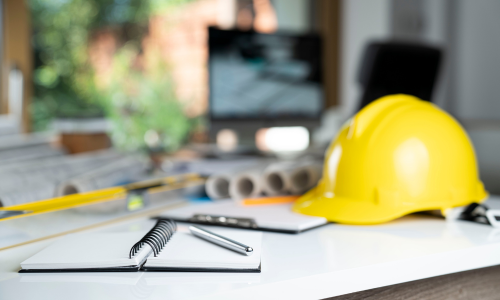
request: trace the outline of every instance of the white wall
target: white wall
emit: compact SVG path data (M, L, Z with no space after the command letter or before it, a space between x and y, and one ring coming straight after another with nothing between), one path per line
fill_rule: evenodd
M422 1L423 25L422 32L422 36L423 40L433 44L443 46L447 39L447 33L448 29L446 28L447 24L447 8L448 0L418 0Z
M500 195L500 128L498 125L488 127L486 126L466 128L475 148L479 166L480 176L487 190L493 194Z
M493 119L500 120L500 0L461 0L458 5L457 40L457 59L456 90L456 115L461 119Z
M360 59L365 46L369 41L377 39L387 39L390 34L390 30L389 26L390 20L390 0L344 0L342 3L341 49L340 64L341 69L340 84L340 101L342 113L347 116L351 115L356 111L361 93L361 88L357 81L358 72Z

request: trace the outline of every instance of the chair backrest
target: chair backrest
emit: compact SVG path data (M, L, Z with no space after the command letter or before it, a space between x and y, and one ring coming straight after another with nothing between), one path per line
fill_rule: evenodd
M358 80L363 87L363 91L360 103L359 110L371 102L383 96L402 93L412 95L424 100L431 101L432 93L436 82L442 55L441 49L425 45L400 42L372 42L366 48L361 62L359 76Z

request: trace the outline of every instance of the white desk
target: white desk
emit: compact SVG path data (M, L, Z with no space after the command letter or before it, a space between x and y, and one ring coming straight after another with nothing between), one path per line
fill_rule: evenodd
M500 264L500 230L489 226L462 221L448 222L438 218L422 216L408 216L399 220L378 226L350 226L331 224L297 235L270 233L264 233L262 274L200 273L96 273L18 274L19 263L51 242L45 241L0 251L0 299L143 299L318 299L425 278ZM153 221L141 219L99 229L101 231L141 230L152 226ZM488 202L489 207L500 208L500 198L496 197Z

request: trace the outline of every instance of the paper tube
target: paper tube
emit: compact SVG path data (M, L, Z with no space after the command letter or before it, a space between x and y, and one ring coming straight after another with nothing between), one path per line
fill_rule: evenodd
M123 156L112 150L104 150L91 153L42 159L5 165L0 166L0 201L4 206L8 206L46 199L54 197L56 189L61 182L116 160Z
M267 165L263 164L236 173L230 177L229 190L229 194L233 200L241 200L247 198L260 197L263 191L263 173Z
M296 162L292 161L285 161L272 164L264 170L263 179L264 190L269 196L289 194L287 193L296 194L300 194L317 184L321 176L321 164L313 161L300 161Z
M4 192L10 190L16 189L18 187L25 190L27 186L39 183L59 183L62 181L95 168L119 158L119 154L114 151L101 151L91 154L84 154L40 159L21 162L13 164L8 164L0 166L0 191Z
M291 183L290 192L293 194L301 194L312 188L316 186L321 177L322 169L322 164L317 162L304 162L304 164L296 169L292 172L291 177Z
M6 191L2 191L0 195L0 204L3 206L9 206L27 203L45 199L52 198L54 191L56 187L56 183L43 183L41 184L35 184L22 187Z
M59 185L56 192L56 196L62 196L77 193L86 192L113 186L136 180L145 172L147 166L145 162L136 158L127 157L118 160L75 177L66 181Z
M202 174L211 173L205 185L205 189L208 196L213 200L230 198L229 189L231 178L248 169L253 169L256 164L259 165L263 164L263 160L251 159L240 160L227 160L208 162L209 161L196 164L191 170ZM214 168L218 172L213 172Z
M63 150L55 148L49 145L36 145L34 146L17 148L0 151L0 163L3 164L20 162L28 160L32 160L45 158L50 157L61 157L65 154Z
M207 194L210 198L215 200L220 199L225 199L230 197L229 192L230 175L226 173L221 174L216 174L209 177L205 184L205 189Z

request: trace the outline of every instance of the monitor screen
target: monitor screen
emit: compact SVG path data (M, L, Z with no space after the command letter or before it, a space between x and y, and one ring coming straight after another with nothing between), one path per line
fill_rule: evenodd
M322 81L322 64L321 39L316 35L264 34L251 31L221 30L214 28L209 28L209 64L210 86L210 116L212 120L218 120L287 119L291 120L310 119L318 119L324 105Z

